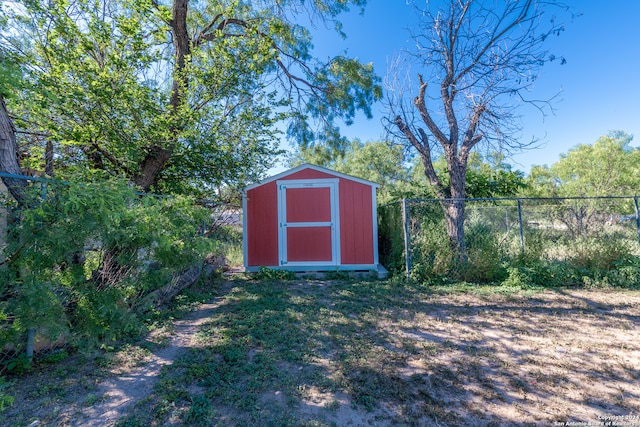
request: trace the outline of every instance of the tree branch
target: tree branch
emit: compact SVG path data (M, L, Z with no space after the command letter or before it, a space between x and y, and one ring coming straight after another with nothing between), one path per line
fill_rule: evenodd
M414 104L418 110L422 119L429 129L429 130L441 144L444 147L450 144L450 141L433 120L426 106L425 96L427 87L427 83L423 81L422 75L418 75L420 83L419 94L414 100Z
M506 10L501 17L498 24L495 25L494 32L489 40L485 43L483 47L466 68L461 71L455 78L456 82L460 80L474 68L480 61L487 51L494 47L501 38L516 26L523 22L529 13L533 0L526 0L524 5L522 7L520 12L517 17L502 30L498 32L499 25L509 13L509 9Z
M106 158L112 164L120 169L128 175L126 176L133 176L132 171L123 163L110 153L105 150L93 142L92 148Z
M162 12L163 12L161 7L157 0L151 0L151 3L154 8L159 12L160 12L160 16L163 22L168 25L168 26L173 27L173 21L172 19L168 19L168 20L162 18Z
M481 141L484 135L480 134L476 134L484 112L487 110L484 104L479 104L475 109L466 132L465 135L460 152L460 156L466 161L471 150L477 143Z
M276 58L276 63L280 69L285 75L290 82L298 82L310 89L315 97L319 97L325 89L313 84L307 80L292 73L282 60ZM217 20L221 18L221 15L218 15L199 34L194 43L195 48L205 42L214 40L217 36L216 32L209 32ZM233 25L239 26L246 30L252 28L248 21L236 18L225 18L216 26L216 31L222 31ZM257 35L269 41L272 48L280 54L292 60L302 67L308 70L308 67L301 61L283 51L269 35L261 31L256 31ZM224 36L243 36L238 34L224 34Z
M433 188L438 198L445 198L446 192L442 184L435 171L431 157L431 151L427 135L420 127L419 130L422 141L419 140L400 116L396 116L394 122L398 128L418 151L420 154L426 176Z

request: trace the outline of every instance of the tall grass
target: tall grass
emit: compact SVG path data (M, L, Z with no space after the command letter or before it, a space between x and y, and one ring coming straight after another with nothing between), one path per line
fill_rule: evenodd
M450 248L449 240L446 234L442 214L436 209L423 210L422 217L412 216L410 246L411 268L410 278L421 283L434 284L463 282L499 285L505 283L526 286L609 286L631 288L640 288L640 246L626 230L609 229L578 236L574 236L564 230L555 229L551 227L540 229L524 227L525 249L522 253L520 236L518 232L501 230L484 216L471 212L465 222L465 237L467 252L463 262ZM396 251L393 256L402 258L391 262L395 265L401 265L405 255Z

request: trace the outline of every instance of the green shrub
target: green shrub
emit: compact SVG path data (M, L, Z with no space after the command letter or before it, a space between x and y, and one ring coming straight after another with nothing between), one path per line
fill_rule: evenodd
M636 289L640 289L640 259L636 257L629 257L626 259L619 260L610 270L596 270L598 269L586 270L583 269L582 284L587 287L602 288L613 288Z
M518 245L517 250L511 252L518 263L522 264L533 263L545 258L545 253L550 241L545 237L544 233L528 230L525 228L524 233L525 249L523 254L520 244L521 244L519 235L518 238Z
M457 275L459 279L470 282L500 282L505 276L506 272L504 266L505 257L498 241L497 235L493 233L490 227L485 224L478 222L472 222L465 232L466 243L467 247L467 259L461 262L458 268L450 273Z
M507 272L510 274L511 269L517 269L520 273L526 277L525 282L536 287L556 287L576 284L582 279L576 270L569 265L566 261L551 260L543 259L531 259L528 257L517 257L508 261Z
M200 236L198 229L208 214L206 210L195 207L193 201L186 198L155 198L138 195L126 182L110 181L97 184L67 185L56 183L47 184L46 199L41 198L41 189L34 189L33 202L18 212L20 216L9 229L5 258L9 261L0 273L4 287L0 288L0 350L11 344L18 354L24 349L23 338L27 329L35 328L38 335L53 341L62 336L72 341L112 341L139 333L143 326L138 317L138 302L151 292L170 283L174 274L200 262L211 249L211 241Z
M393 274L404 274L405 270L404 237L401 202L397 201L383 206L379 206L377 211L378 215L379 249L379 254L380 262Z
M506 268L507 276L500 285L512 288L518 288L523 289L528 288L533 286L533 283L527 271L517 267L510 267Z
M442 278L447 277L451 271L455 261L454 255L451 248L444 224L444 219L441 212L434 212L431 210L425 210L418 212L424 215L419 220L415 232L412 236L411 245L411 279L425 283L435 283L440 282Z
M232 226L223 225L221 226L211 233L209 237L215 241L218 246L215 255L218 256L222 255L229 266L239 266L243 264L244 258L242 243L242 229Z
M592 238L583 238L582 237L574 240L568 247L568 261L574 266L590 270L610 270L616 267L619 261L623 260L629 257L632 252L632 246L629 241L620 239Z
M640 289L640 267L636 266L625 266L618 269L614 270L609 273L609 282L612 287L634 289Z
M6 389L10 388L11 384L5 381L4 377L0 377L0 413L4 412L7 407L12 405L15 400L15 398L7 393L6 394Z

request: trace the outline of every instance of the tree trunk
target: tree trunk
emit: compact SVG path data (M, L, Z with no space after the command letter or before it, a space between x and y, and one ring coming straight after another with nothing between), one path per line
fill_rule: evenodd
M171 29L175 51L175 64L172 79L172 89L169 103L170 113L173 117L172 133L171 140L162 146L156 144L149 148L148 152L141 164L139 174L135 177L134 181L137 186L141 187L143 191L147 191L158 182L159 175L166 166L172 156L174 148L177 143L179 133L183 129L179 119L180 111L184 104L186 92L189 84L188 79L185 75L185 68L191 54L191 42L188 32L187 24L188 6L188 0L173 0L172 10Z
M466 258L466 245L464 235L464 222L465 204L463 199L453 199L442 202L446 224L446 228L449 239L450 246L453 253L460 261L464 261Z
M22 175L22 171L19 164L17 152L18 151L15 134L15 129L7 111L3 97L0 94L0 171L14 175ZM25 188L27 184L26 180L10 177L2 177L2 180L11 194L19 204L23 204L26 199Z
M450 172L450 185L451 199L445 202L447 206L443 206L446 222L447 232L450 242L451 249L461 262L466 260L467 254L464 233L464 227L466 196L466 164L462 165L455 159L449 162Z
M54 177L54 151L53 142L49 139L46 144L45 155L45 174L50 177Z
M175 296L179 294L183 290L195 284L201 277L203 269L201 263L180 273L176 273L169 284L148 294L143 300L141 304L142 307L147 307L152 306L156 308L160 308L173 300Z
M160 173L164 168L171 156L171 151L155 144L150 150L140 165L140 173L135 178L134 182L136 186L140 187L143 191L147 192L151 187L156 184Z
M188 87L188 82L184 74L185 67L191 54L191 41L188 32L187 26L188 4L188 0L173 0L171 27L172 27L173 42L175 50L175 60L176 62L173 75L172 89L170 101L170 105L174 112L181 107L184 102L185 93Z

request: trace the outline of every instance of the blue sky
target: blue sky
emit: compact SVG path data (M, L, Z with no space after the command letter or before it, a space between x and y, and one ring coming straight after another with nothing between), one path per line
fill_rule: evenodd
M534 109L522 109L524 138L534 136L541 139L543 146L514 156L508 161L517 169L528 172L532 165L551 164L559 160L559 155L582 143L592 143L612 130L622 130L635 136L632 146L640 146L640 0L570 0L565 3L582 15L568 22L562 35L552 39L549 46L553 52L567 59L565 66L555 62L545 66L532 93L541 98L560 92L555 107L555 114L544 117ZM402 49L410 47L412 42L406 29L410 26L413 13L405 0L369 0L363 14L356 11L340 17L347 40L342 40L331 31L320 28L315 30L314 37L315 53L320 59L345 52L365 63L373 62L375 70L381 76L385 75L389 61ZM385 133L380 119L388 114L380 103L373 106L375 117L369 121L361 115L351 127L342 127L343 134L350 138L358 138L364 142L381 139Z

